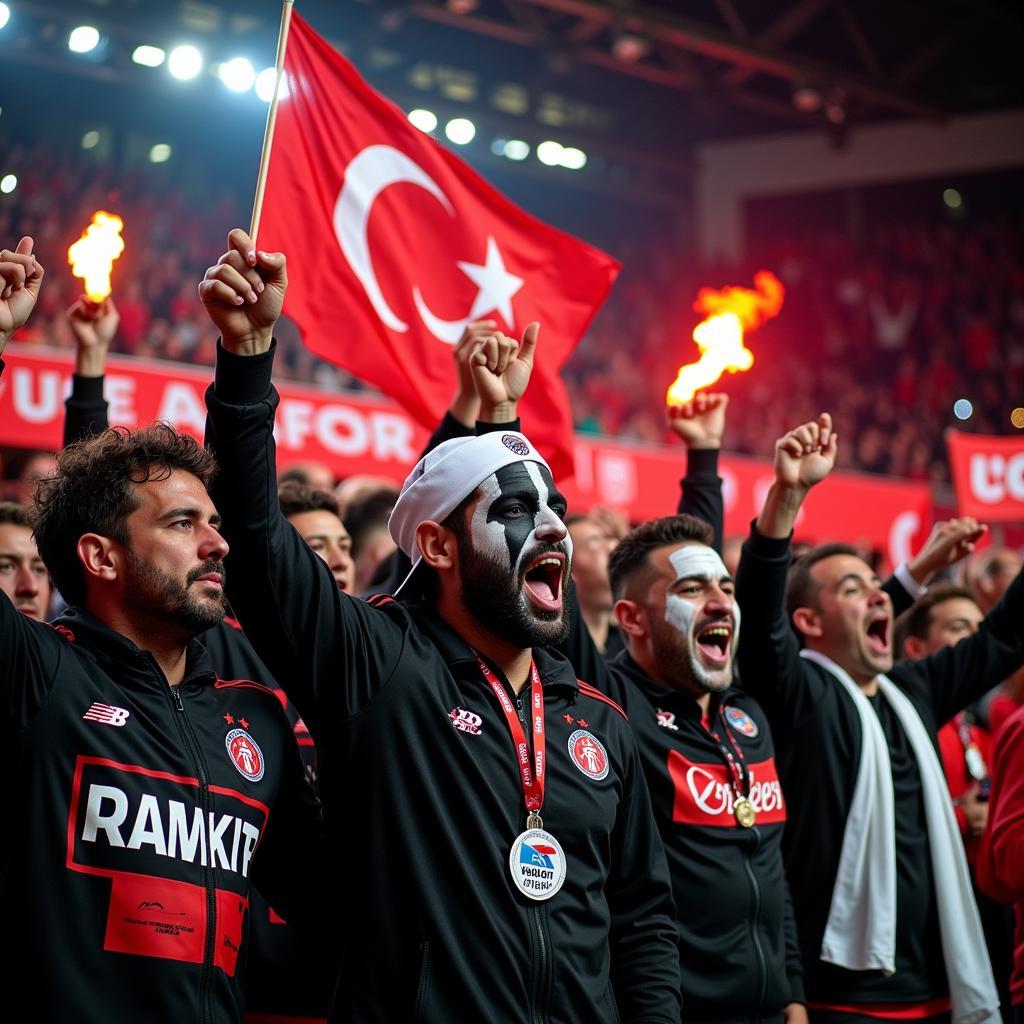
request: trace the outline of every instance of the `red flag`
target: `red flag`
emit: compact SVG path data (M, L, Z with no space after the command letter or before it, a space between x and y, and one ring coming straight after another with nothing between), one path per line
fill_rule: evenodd
M259 248L287 253L290 284L285 306L312 351L382 389L425 426L436 425L454 394L456 382L452 348L467 321L491 317L516 338L533 319L542 325L531 386L520 407L524 429L549 459L557 476L572 474L572 412L558 372L609 291L620 267L613 258L535 219L507 200L466 164L409 123L402 111L379 94L297 14L293 14L285 58L288 94L279 107L259 235Z

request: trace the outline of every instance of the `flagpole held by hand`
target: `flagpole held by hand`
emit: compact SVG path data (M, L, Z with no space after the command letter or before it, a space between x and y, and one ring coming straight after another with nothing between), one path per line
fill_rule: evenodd
M259 227L276 120L286 47L293 4L293 0L283 0L277 47L274 90L268 112L250 224L249 235L255 245Z

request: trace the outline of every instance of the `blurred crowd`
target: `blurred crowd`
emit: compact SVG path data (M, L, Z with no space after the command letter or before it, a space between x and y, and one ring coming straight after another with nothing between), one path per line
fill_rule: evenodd
M879 226L857 247L841 234L803 233L797 229L750 254L743 266L699 267L665 247L629 239L617 252L625 269L611 297L564 371L578 431L654 443L669 440L660 410L678 366L698 356L689 334L698 318L690 306L700 286L750 285L756 269L772 269L788 289L782 313L747 339L756 359L752 372L726 380L725 387L737 400L726 447L737 452L763 454L764 438L778 436L793 418L812 418L822 407L833 410L839 434L858 439L840 454L842 467L942 483L948 479L942 431L950 426L982 433L1009 433L1009 416L1024 387L1024 231L1014 223L957 223ZM121 321L113 352L212 366L215 350L195 292L211 252L219 251L228 228L244 216L245 201L229 190L196 204L153 168L123 172L83 151L58 160L41 149L15 148L4 164L19 178L16 192L0 197L0 233L15 238L34 225L40 259L52 272L34 321L21 332L18 340L65 348L74 346L64 312L81 291L67 266L66 251L97 209L108 209L124 217L126 247L112 278ZM282 377L327 388L364 389L357 379L306 351L293 324L281 321L279 371ZM962 397L972 403L972 415L964 422L954 419L953 403Z

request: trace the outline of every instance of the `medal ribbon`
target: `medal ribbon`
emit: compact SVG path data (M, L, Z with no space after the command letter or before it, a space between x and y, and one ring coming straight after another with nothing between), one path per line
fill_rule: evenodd
M474 652L483 676L491 687L503 711L516 748L516 756L522 782L526 809L529 815L539 815L544 799L545 759L545 730L543 692L539 673L533 661L530 666L530 699L533 740L533 755L531 759L529 743L514 705L500 681L480 656Z
M717 717L721 720L724 732L729 741L732 751L723 743L717 731L708 731L717 744L731 772L733 789L736 797L745 799L749 797L750 788L749 777L744 757L741 750L733 738L723 711L719 706Z

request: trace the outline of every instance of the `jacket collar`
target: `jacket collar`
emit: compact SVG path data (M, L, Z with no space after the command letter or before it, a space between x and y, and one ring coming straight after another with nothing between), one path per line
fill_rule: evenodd
M411 617L419 629L434 645L454 675L480 675L476 659L469 645L427 601L406 606ZM544 688L563 687L578 693L579 685L573 665L559 652L549 647L533 647L533 655ZM501 670L492 665L498 677L507 683Z
M92 613L81 607L71 606L51 624L58 632L90 653L102 667L116 670L119 681L144 681L155 676L165 683L155 661L126 637L110 628ZM192 639L186 648L186 671L183 683L211 683L216 677L208 652L198 639Z

